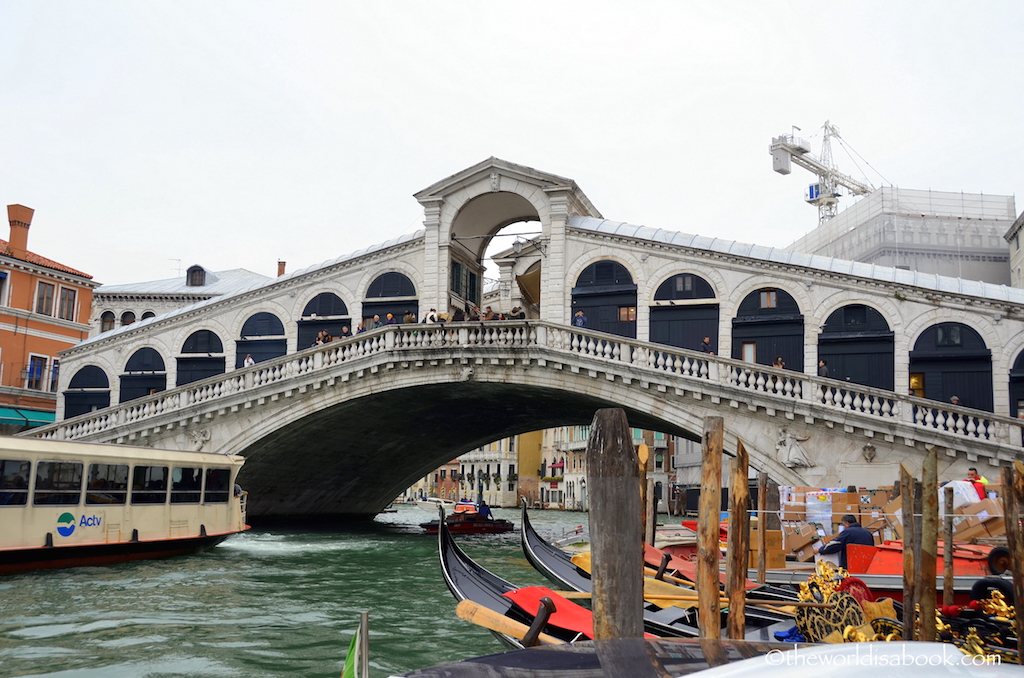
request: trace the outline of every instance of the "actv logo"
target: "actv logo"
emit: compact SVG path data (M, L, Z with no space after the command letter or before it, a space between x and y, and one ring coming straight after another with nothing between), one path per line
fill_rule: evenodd
M65 512L57 519L57 530L60 535L66 537L70 536L74 532L75 528L76 519L73 514Z

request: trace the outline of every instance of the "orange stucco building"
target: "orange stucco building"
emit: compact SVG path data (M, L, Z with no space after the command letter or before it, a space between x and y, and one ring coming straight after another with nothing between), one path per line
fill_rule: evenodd
M11 235L7 241L0 239L0 432L9 434L28 427L53 421L56 404L57 377L59 370L59 352L88 337L93 290L98 284L87 274L27 250L29 230L34 210L20 205L9 205L7 209Z

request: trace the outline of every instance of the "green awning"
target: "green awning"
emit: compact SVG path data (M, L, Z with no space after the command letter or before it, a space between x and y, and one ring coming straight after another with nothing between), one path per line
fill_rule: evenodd
M54 423L55 419L55 413L23 409L0 407L0 424L10 424L35 427Z

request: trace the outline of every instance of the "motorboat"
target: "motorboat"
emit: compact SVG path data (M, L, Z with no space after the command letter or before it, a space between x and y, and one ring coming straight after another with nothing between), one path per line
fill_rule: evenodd
M463 534L489 534L510 532L514 529L514 525L511 521L483 515L476 504L472 502L457 502L451 515L446 515L444 519L449 532ZM437 533L441 522L439 518L419 525L429 534Z
M235 483L245 458L212 453L171 451L120 445L4 437L0 439L0 574L42 569L98 565L192 553L212 547L231 535L246 530L247 495Z

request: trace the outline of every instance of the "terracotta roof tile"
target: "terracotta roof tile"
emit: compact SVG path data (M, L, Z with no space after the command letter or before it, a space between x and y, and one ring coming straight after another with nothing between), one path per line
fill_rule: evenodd
M89 279L94 277L81 271L59 263L35 253L27 251L25 258L14 257L11 253L8 241L0 239L0 254L36 265Z

